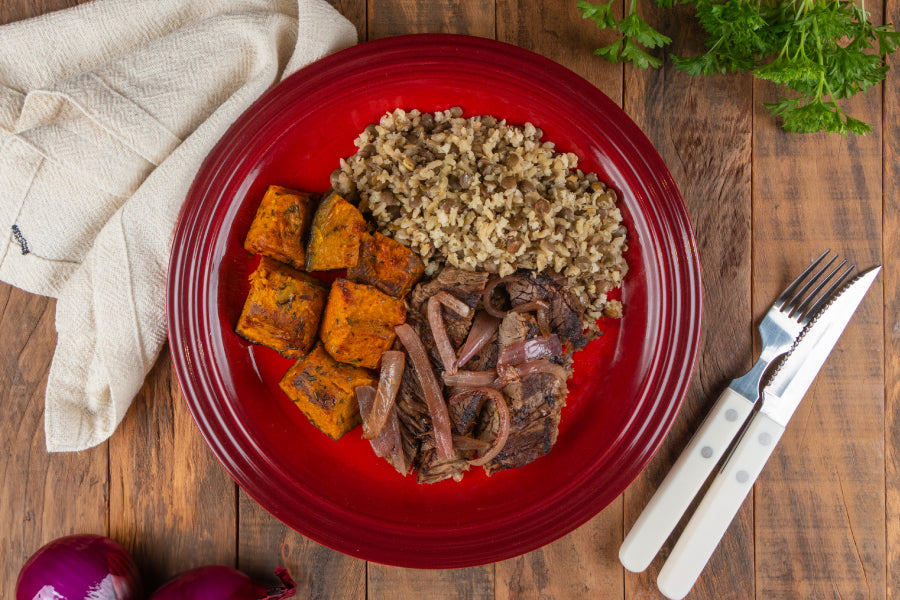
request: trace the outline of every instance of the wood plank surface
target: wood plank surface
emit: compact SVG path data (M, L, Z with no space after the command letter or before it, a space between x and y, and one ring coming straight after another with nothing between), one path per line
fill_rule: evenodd
M751 195L752 87L748 76L693 77L676 70L669 60L660 69L647 71L626 67L624 108L650 138L668 166L683 195L694 228L703 275L704 322L698 359L683 408L662 449L635 483L625 493L626 531L630 528L728 382L748 370L755 341L750 303L751 281ZM691 594L695 597L740 600L754 597L754 578L751 570L733 566L754 564L753 507L747 502L739 512ZM703 36L687 9L661 14L648 2L642 2L643 15L652 15L651 24L672 38L672 53L687 55L700 54ZM625 574L625 598L659 597L655 587L657 574L672 545L671 540L644 574Z
M900 274L897 269L900 264L900 83L900 57L893 55L887 61L890 68L884 88L883 114L883 240L882 261L885 267L882 273L884 322L885 413L884 434L886 496L885 501L886 547L886 599L900 598ZM888 0L885 5L885 21L900 24L900 0Z
M656 458L620 498L577 531L537 551L492 565L460 570L412 570L367 563L325 548L284 526L237 488L206 447L183 402L166 349L111 441L78 454L48 454L44 448L42 403L55 342L54 301L0 284L0 444L7 449L0 457L0 598L14 598L16 574L26 558L47 541L68 533L89 532L113 536L134 554L150 589L183 569L215 563L237 566L262 583L274 583L273 569L285 565L298 583L298 597L346 599L466 598L507 600L531 598L660 599L655 583L661 557L643 574L626 573L616 559L620 542L724 386L748 367L759 344L754 326L783 286L826 246L837 250L861 266L886 265L795 417L760 479L688 600L817 600L827 598L900 599L900 133L900 73L891 70L884 86L853 102L851 113L873 124L873 134L856 138L785 134L762 107L776 91L745 76L688 77L667 63L658 71L644 71L606 63L591 53L610 37L579 16L574 0L329 0L356 27L360 41L417 32L455 32L493 38L538 52L575 71L623 106L660 151L681 190L695 230L704 279L704 323L699 356L683 410ZM702 35L688 10L661 11L645 0L638 9L653 25L673 38L672 52L690 54L699 51ZM0 24L75 5L78 0L0 0ZM876 21L900 21L900 0L887 0L883 6L867 6ZM892 56L888 64L900 69L900 58Z
M883 337L882 285L879 277L797 411L754 490L756 544L766 550L756 556L757 595L762 598L885 598L885 503L883 346L870 343ZM873 125L873 132L866 136L845 138L823 134L790 135L779 129L760 103L774 101L778 94L770 85L756 85L753 172L754 205L753 244L754 313L761 314L786 284L823 250L829 247L863 269L881 263L882 183L881 90L850 102L848 113ZM882 20L879 6L873 9L873 23Z

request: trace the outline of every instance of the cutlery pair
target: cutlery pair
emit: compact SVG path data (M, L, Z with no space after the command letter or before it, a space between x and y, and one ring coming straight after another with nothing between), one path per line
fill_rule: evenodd
M880 269L875 267L857 276L841 287L854 268L844 261L832 269L837 257L826 251L786 288L767 313L759 327L762 343L760 357L747 374L733 381L720 397L639 517L623 542L619 554L620 561L629 571L640 572L647 568L726 452L730 451L659 573L657 586L668 599L679 600L689 592L777 444L790 418L825 361ZM786 355L762 391L758 388L773 361Z

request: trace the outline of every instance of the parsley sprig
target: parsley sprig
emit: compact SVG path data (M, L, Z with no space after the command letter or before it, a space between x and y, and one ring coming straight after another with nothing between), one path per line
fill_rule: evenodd
M847 114L837 103L884 81L888 68L883 59L900 47L900 33L891 25L876 26L871 23L868 11L849 0L655 0L660 8L672 8L678 3L695 5L698 20L706 33L706 52L698 56L672 56L674 66L692 75L705 75L741 71L775 83L791 92L766 106L770 112L780 118L785 130L802 133L824 131L843 134L863 134L871 131L871 126ZM594 52L613 62L629 62L640 68L659 67L662 60L647 51L669 45L671 40L644 21L636 11L636 1L632 0L625 16L619 20L612 13L612 3L598 4L578 0L579 10L603 29L611 29L620 33L616 40Z

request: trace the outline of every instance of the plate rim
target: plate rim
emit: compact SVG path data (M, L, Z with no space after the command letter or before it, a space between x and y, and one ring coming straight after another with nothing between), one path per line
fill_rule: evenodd
M651 142L621 108L586 80L569 69L534 52L500 41L454 34L411 34L362 43L324 58L295 73L254 102L230 127L204 161L181 208L172 243L172 251L167 276L167 325L174 370L192 416L215 457L240 487L266 510L290 527L322 544L349 555L386 564L418 568L453 568L478 565L509 558L540 547L571 532L603 509L608 503L581 510L574 518L569 516L561 527L543 536L535 536L527 543L496 551L464 556L440 556L424 553L409 557L392 554L375 554L349 540L336 540L309 529L302 531L277 507L267 506L266 496L246 483L246 473L254 467L230 456L227 440L234 442L232 436L216 437L213 432L217 425L216 416L205 413L194 397L198 373L182 351L190 341L185 339L182 328L199 318L197 314L182 316L177 309L179 294L172 292L187 266L181 264L183 241L192 230L184 228L187 214L205 199L205 183L230 165L224 161L235 151L235 143L242 129L249 127L254 113L262 112L272 102L278 103L277 89L291 86L304 79L313 79L336 66L351 64L355 60L372 60L372 55L383 57L406 53L413 44L419 52L425 47L443 50L464 60L472 60L468 52L496 57L498 53L515 61L526 61L539 70L550 70L576 92L591 95L592 99L617 115L616 127L632 142L636 139L642 144L642 158L671 202L664 223L681 238L669 242L684 253L686 268L679 277L685 280L680 288L689 307L674 315L691 313L685 345L688 352L681 371L675 374L674 387L676 402L671 402L662 416L661 426L655 431L650 446L645 447L623 490L641 473L662 444L683 404L699 351L703 301L700 263L694 231L683 199L671 174ZM214 387L208 383L199 387L208 394ZM630 421L623 429L623 434L630 428Z

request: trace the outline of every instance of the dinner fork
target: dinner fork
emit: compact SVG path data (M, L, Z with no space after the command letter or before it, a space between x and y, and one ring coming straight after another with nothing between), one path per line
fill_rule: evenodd
M639 572L647 568L740 430L759 398L760 383L769 365L790 349L803 329L823 307L853 269L852 265L845 268L847 260L830 269L838 257L837 253L825 262L831 252L827 249L777 298L759 325L762 347L759 358L746 374L732 381L720 397L641 514L624 540L619 553L620 561L628 571Z

